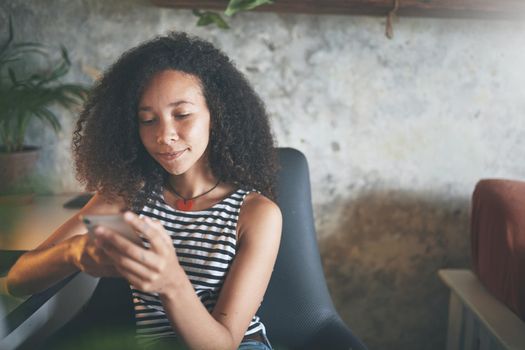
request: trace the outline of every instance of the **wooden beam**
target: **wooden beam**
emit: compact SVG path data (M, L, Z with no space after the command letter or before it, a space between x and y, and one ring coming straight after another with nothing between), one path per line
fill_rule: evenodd
M399 6L397 14L403 16L465 18L512 19L525 19L525 0L398 0ZM273 4L257 7L254 11L261 11L283 13L324 14L385 16L391 11L394 6L395 0L276 0ZM185 9L202 9L224 11L228 4L228 0L151 0L152 3L158 6Z

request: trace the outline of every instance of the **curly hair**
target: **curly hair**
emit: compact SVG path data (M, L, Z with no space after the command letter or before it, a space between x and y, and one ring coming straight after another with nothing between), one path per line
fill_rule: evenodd
M90 191L97 191L110 197L120 196L130 208L139 209L146 203L152 191L160 191L169 174L148 154L140 139L138 129L138 105L141 95L151 79L158 73L165 70L177 70L194 76L199 79L204 97L211 116L210 136L208 155L212 172L222 181L247 189L255 189L271 199L275 199L275 183L277 167L277 159L267 113L263 103L247 80L225 54L208 42L181 32L172 32L164 36L157 37L125 52L103 75L93 88L80 116L73 135L73 152L76 165L77 179Z

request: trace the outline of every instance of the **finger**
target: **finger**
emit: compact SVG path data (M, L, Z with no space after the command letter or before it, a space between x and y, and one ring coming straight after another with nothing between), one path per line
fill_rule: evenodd
M153 271L138 263L132 260L126 259L128 260L123 260L119 263L115 265L116 270L124 276L129 276L129 277L133 276L136 280L145 281L150 281L158 276L157 272Z
M134 243L123 237L119 234L104 228L100 228L95 233L101 240L103 242L101 246L105 254L110 258L113 263L120 263L121 259L125 258L136 262L141 265L143 265L148 269L153 270L157 270L156 257L155 253L147 249L140 247Z
M99 226L95 229L94 233L95 237L95 244L100 248L107 248L109 245L117 249L120 249L124 252L133 247L140 247L139 245L133 242L128 238L124 236L119 232L106 227Z
M109 241L105 243L104 239L96 236L95 241L95 246L88 246L88 254L91 259L98 264L103 265L113 265L115 261L108 256L107 251L103 248L112 246Z
M157 228L158 232L162 233L159 235L161 239L163 239L165 244L170 247L173 247L173 243L172 239L160 221L151 218L146 216L142 217L144 218L142 219L146 221L146 223L152 226Z
M120 274L123 277L136 289L140 290L144 292L156 292L152 289L154 286L154 282L151 277L151 275L146 277L140 274L136 274L135 271L130 271L123 267L117 267L117 270Z
M114 265L100 266L102 265L95 264L91 262L87 262L87 263L83 265L82 271L91 275L98 277L115 277L120 276L120 274Z
M121 275L121 276L125 278L133 287L134 288L140 290L144 292L152 292L148 286L150 285L149 283L145 282L144 278L135 274L134 273L123 268L116 268Z
M150 245L153 246L154 244L154 248L158 252L164 254L168 254L172 251L174 251L173 241L161 223L148 217L142 217L141 219L145 221L147 225L151 227L155 230L156 238Z
M97 248L93 257L95 261L96 262L101 265L112 265L113 263L113 261L102 248Z
M111 261L105 252L102 248L103 242L100 238L97 237L93 239L93 244L91 244L87 245L86 249L88 253L89 256L97 263L106 265L111 263Z
M112 265L112 262L102 249L98 247L94 246L87 246L86 249L86 253L83 258L83 262L84 264L99 265Z
M145 254L141 254L141 260L137 261L128 257L119 254L114 252L110 252L111 257L114 261L114 266L119 270L123 270L145 279L149 279L156 274L159 273L158 269L153 269L148 265L146 265L147 261L146 260Z
M148 240L150 244L150 248L158 252L162 251L165 247L166 243L165 238L164 229L161 225L157 225L150 219L146 217L141 218L134 213L128 211L124 215L125 221L129 223L144 236Z

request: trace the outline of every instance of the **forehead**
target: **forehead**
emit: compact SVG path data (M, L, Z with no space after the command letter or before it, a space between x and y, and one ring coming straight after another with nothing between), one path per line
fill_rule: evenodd
M173 99L178 99L182 98L199 100L203 99L201 84L199 78L193 75L175 70L166 70L155 74L149 81L144 90L141 97L140 104L149 103L156 101L163 101L171 103Z

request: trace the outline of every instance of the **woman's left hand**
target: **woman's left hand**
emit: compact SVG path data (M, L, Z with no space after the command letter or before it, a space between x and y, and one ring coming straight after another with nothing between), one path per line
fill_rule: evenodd
M144 292L164 294L172 288L177 278L177 271L182 271L179 264L172 241L168 234L160 222L154 221L147 217L140 217L131 212L126 212L123 219L132 226L150 242L150 248L141 247L113 230L103 227L99 227L94 231L100 246L114 263L117 271L121 273L123 277L127 279L133 287Z

